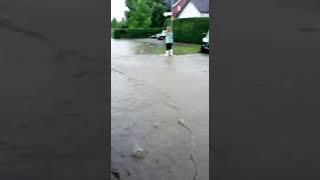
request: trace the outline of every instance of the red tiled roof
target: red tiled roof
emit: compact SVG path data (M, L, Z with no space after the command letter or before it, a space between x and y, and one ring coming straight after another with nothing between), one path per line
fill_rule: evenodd
M204 13L208 13L209 11L209 0L173 0L173 4L172 8L173 14L174 17L178 17L181 12L182 12L186 5L190 2L192 2L200 12Z
M175 2L172 7L173 15L175 17L177 17L183 9L185 5L190 1L188 0L179 0Z

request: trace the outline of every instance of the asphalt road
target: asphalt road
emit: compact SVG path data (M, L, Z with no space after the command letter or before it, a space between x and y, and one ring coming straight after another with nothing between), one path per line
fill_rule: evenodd
M64 179L68 180L75 179L104 179L106 159L105 138L106 108L105 45L105 27L106 7L105 2L98 1L70 0L66 1L62 0L43 1L39 0L32 1L2 0L0 4L0 100L1 111L0 116L0 179L9 180Z
M209 58L207 54L197 54L168 57L161 55L135 55L135 47L142 41L124 40L111 40L112 50L112 65L111 80L112 85L111 114L111 166L114 171L119 173L121 180L165 180L169 179L182 180L209 180L209 82ZM145 151L142 159L137 159L133 157L137 145Z

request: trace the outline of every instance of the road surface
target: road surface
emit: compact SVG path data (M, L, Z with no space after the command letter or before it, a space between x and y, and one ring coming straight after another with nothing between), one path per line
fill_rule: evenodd
M180 56L168 57L156 55L138 55L134 54L137 41L127 40L111 40L112 49L111 52L112 60L111 85L112 83L111 108L111 133L112 139L111 166L116 175L119 175L121 179L130 180L166 180L170 179L181 180L192 180L194 179L205 180L209 179L209 90L209 59L208 55L202 54L197 54ZM135 152L136 145L144 150L143 156L137 159L131 155Z

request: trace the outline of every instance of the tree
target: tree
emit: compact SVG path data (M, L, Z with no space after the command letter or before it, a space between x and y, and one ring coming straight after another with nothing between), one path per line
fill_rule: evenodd
M152 0L126 0L126 4L129 10L126 14L127 19L129 28L149 28L151 24L152 13L152 9L150 8L152 3Z
M163 16L163 13L170 10L170 8L165 1L166 0L126 0L126 6L128 7L129 11L126 12L126 19L128 20L128 24L129 28L140 28L159 27L163 27L167 18Z
M128 23L126 19L125 18L121 18L123 19L119 22L118 23L118 28L128 28Z
M152 14L151 23L151 27L164 27L165 25L166 17L163 16L163 13L166 12L170 11L170 6L163 0L154 0L152 10L153 10Z
M113 18L111 22L111 27L113 28L117 28L118 26L118 22L116 18Z

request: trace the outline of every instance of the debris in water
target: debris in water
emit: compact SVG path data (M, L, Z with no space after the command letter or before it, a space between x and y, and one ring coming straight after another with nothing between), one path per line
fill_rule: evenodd
M171 107L175 109L178 109L176 105L171 102L166 103Z
M115 179L120 179L120 174L116 171L118 170L112 169L111 172L111 178L112 180Z
M146 153L146 151L138 145L136 145L132 155L130 155L136 159L143 159Z
M179 124L183 124L185 120L182 118L181 117L178 121Z
M154 128L158 128L160 124L159 122L155 122L153 126Z

